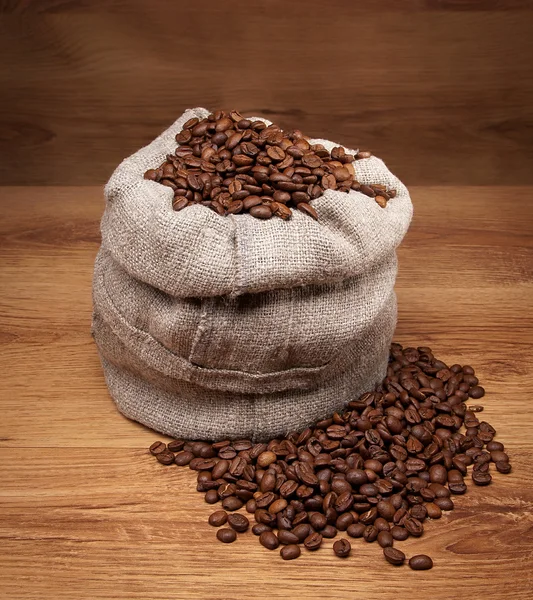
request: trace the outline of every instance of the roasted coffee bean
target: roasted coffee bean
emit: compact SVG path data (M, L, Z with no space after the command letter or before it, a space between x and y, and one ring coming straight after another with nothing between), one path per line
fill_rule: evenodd
M182 451L175 455L174 461L177 466L183 466L187 465L193 460L194 456L192 452L188 451Z
M334 538L337 534L337 529L332 525L327 524L321 531L322 536L325 538Z
M474 387L470 388L469 392L469 396L474 399L478 399L482 398L485 394L485 391L483 387L476 385Z
M218 493L216 489L212 489L207 491L205 495L205 499L206 503L210 504L214 504L218 502L219 500Z
M433 568L433 561L429 556L420 554L422 555L416 555L410 558L409 563L409 567L414 570L427 570Z
M150 446L149 451L155 456L166 451L168 446L164 443L159 441L156 441ZM171 450L170 447L169 450Z
M437 519L441 518L442 514L442 510L437 504L432 502L433 503L429 503L426 505L427 513L428 517L432 519Z
M269 550L273 550L278 548L279 544L278 537L271 531L263 531L259 536L259 541L263 546Z
M391 534L394 540L401 541L407 540L409 536L409 532L403 527L401 527L396 525L391 528Z
M392 534L388 531L381 531L378 533L377 540L379 545L383 548L389 547L393 545L394 538L393 538Z
M228 524L236 531L240 533L244 532L248 529L249 525L249 520L244 515L240 514L230 514L227 518Z
M367 525L369 526L366 526L363 534L363 538L368 542L372 542L376 541L377 537L378 537L379 533L376 527L372 525Z
M294 544L298 544L299 542L299 538L293 532L285 530L280 530L278 533L278 538L280 543L285 545Z
M383 554L386 560L391 564L397 566L403 565L405 561L406 557L404 553L396 548L390 547L384 547Z
M168 450L169 450L173 452L178 452L182 450L185 444L185 440L177 439L170 442L169 442L168 446Z
M218 540L224 543L231 543L235 541L237 537L236 533L233 529L227 528L222 528L217 531L216 536Z
M227 511L234 511L238 510L242 508L243 504L242 500L241 500L235 496L230 496L222 499L222 507Z
M348 557L351 551L351 546L350 542L346 539L341 539L336 541L333 545L333 550L336 556L343 558Z
M174 463L175 457L173 453L167 450L163 450L165 451L160 452L155 455L156 459L162 464L165 465L169 465Z
M271 218L273 214L272 210L269 206L265 205L258 205L252 206L249 210L250 215L256 218L261 219L267 219Z
M211 514L208 520L209 524L216 527L219 527L223 525L227 522L227 518L228 516L225 510L220 510Z
M356 523L349 526L346 531L349 536L355 538L359 538L363 537L366 527L364 524L360 523Z
M413 517L406 517L403 523L403 525L410 535L416 537L420 537L423 533L424 529L422 523L417 519Z
M252 528L252 533L257 536L260 536L262 532L268 531L272 531L272 528L267 525L263 523L256 523Z
M292 544L283 547L280 552L280 554L283 560L291 560L295 559L299 557L301 553L300 547L296 544Z

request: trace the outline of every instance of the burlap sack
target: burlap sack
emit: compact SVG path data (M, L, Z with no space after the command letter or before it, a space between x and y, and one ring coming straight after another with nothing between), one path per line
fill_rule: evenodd
M302 427L338 409L383 378L396 319L396 301L393 288L397 270L395 250L409 226L413 208L406 187L375 157L355 162L356 178L363 183L383 183L397 190L397 196L383 209L372 199L358 192L343 193L329 190L313 203L320 221L295 211L288 222L275 217L265 222L246 214L223 217L200 205L176 212L172 208L173 190L142 178L147 169L157 167L176 146L174 137L188 118L207 116L208 110L190 109L156 140L121 163L105 187L106 207L101 226L102 245L95 264L93 334L98 347L111 396L125 415L171 436L199 439L243 438L268 439ZM330 149L336 144L323 140L312 140Z

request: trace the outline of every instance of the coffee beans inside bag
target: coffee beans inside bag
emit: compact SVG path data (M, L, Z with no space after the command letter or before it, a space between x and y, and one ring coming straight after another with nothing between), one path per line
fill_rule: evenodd
M385 374L396 318L395 279L397 271L396 250L409 225L413 210L407 189L378 158L360 152L340 149L330 141L305 139L299 132L285 133L259 118L242 116L236 112L212 115L203 108L187 110L165 133L121 163L105 188L106 206L101 225L102 244L95 263L93 331L111 396L123 414L165 434L191 439L249 438L263 441L304 426L343 407L349 401L373 387ZM208 122L202 136L194 135L192 124Z

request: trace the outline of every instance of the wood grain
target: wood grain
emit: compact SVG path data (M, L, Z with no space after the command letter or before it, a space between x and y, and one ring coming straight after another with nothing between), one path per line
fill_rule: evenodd
M29 600L167 599L362 598L366 600L390 600L412 596L442 600L463 596L493 600L529 600L533 594L533 417L529 406L533 388L531 295L533 291L533 187L491 187L414 187L415 220L399 252L400 266L397 288L400 311L396 339L405 344L430 344L444 360L473 364L487 390L482 416L498 429L498 438L508 446L514 469L508 477L496 473L493 484L486 488L469 487L469 493L456 499L456 510L428 526L424 537L401 544L408 555L423 552L435 558L435 568L425 574L386 566L376 545L353 540L353 556L344 562L333 557L331 540L318 554L305 551L300 560L286 564L261 546L250 532L229 547L218 543L206 519L212 510L195 490L195 477L189 470L160 466L145 450L159 435L119 415L108 395L90 334L92 264L99 244L98 224L103 206L101 187L3 187L0 192L0 481L0 598Z
M286 127L299 127L310 135L334 139L348 146L373 149L407 184L532 184L533 135L532 4L529 0L434 0L351 2L313 0L254 2L205 0L201 3L127 0L4 0L0 5L0 171L0 184L102 184L120 161L165 129L186 107L204 105L209 108L237 107L247 114L262 114Z

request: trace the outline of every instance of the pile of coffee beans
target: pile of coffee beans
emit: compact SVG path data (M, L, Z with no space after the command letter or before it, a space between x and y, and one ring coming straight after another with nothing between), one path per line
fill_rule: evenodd
M321 144L310 144L300 130L286 133L274 124L268 126L260 120L249 120L236 111L217 111L203 119L193 118L186 122L175 138L179 145L173 155L168 155L164 163L157 168L147 170L143 177L174 189L173 209L178 211L195 204L206 206L222 216L247 212L260 220L277 216L285 220L292 216L291 206L318 220L318 215L309 202L320 197L326 189L345 191L355 190L373 198L383 209L396 192L381 184L369 185L360 184L356 179L354 161L370 157L372 153L359 151L354 155L346 154L343 147L334 147L330 154Z
M494 440L495 428L475 416L483 407L466 403L485 396L473 368L456 364L449 366L435 358L429 347L406 348L393 343L386 376L376 389L349 403L345 411L319 421L313 426L267 443L255 443L245 440L211 442L176 440L169 443L155 442L149 449L161 464L186 466L198 472L197 489L209 504L221 503L221 507L209 517L209 524L218 528L217 539L229 544L250 527L249 517L237 512L242 508L255 519L251 529L265 548L275 550L281 545L281 558L288 560L301 556L301 546L310 551L319 550L325 538L335 538L339 531L369 543L376 542L383 550L384 559L392 565L404 565L407 556L393 545L408 538L423 536L425 519L440 519L442 512L454 509L453 497L467 492L468 467L472 466L470 477L474 484L481 486L491 483L491 463L500 473L510 473L511 466L503 444ZM427 555L411 556L408 565L415 570L431 569L434 563ZM342 537L333 544L333 552L344 559L350 555L351 543Z

